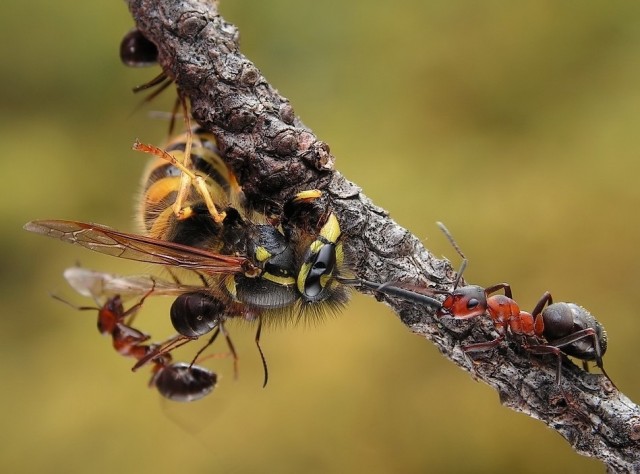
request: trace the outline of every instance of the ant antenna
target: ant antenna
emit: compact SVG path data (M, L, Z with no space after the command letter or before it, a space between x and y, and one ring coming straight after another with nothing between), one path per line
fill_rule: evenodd
M458 270L456 279L454 283L454 290L457 288L459 283L462 278L463 273L467 266L468 260L464 254L459 246L454 239L452 235L445 225L441 222L437 220L436 224L445 235L451 244L459 255L463 260L460 269Z

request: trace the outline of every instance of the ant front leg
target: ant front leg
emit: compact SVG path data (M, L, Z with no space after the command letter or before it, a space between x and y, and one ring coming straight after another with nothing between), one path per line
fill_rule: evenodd
M485 293L487 296L498 291L503 290L504 290L504 295L509 298L511 299L512 297L512 291L510 285L506 283L502 283L491 286L485 289Z
M482 352L487 351L492 349L502 342L505 337L505 333L501 333L496 339L489 341L479 343L469 344L461 347L465 354L471 352Z
M500 334L497 338L491 341L484 342L480 343L476 343L462 346L462 350L465 357L471 364L471 366L474 377L476 377L475 372L474 366L479 363L479 362L469 356L469 353L476 352L482 352L490 350L497 346L504 338L506 334Z
M154 292L156 283L152 277L152 286L140 299L137 303L132 306L121 315L118 322L122 321L126 318L128 318L127 325L131 326L133 323L138 311L140 310L144 303L147 298Z

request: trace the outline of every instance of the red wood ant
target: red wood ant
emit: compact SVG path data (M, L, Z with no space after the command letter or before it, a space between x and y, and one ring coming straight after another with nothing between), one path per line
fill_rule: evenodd
M522 310L513 298L510 285L503 283L484 288L474 285L458 287L467 264L466 258L448 230L441 222L437 223L463 261L451 292L437 292L447 295L437 312L437 316L448 316L458 319L466 319L486 314L490 316L498 335L494 340L462 346L464 352L479 352L489 350L498 345L509 333L522 339L522 346L531 353L539 355L552 354L557 358L556 383L560 386L562 359L562 353L575 357L582 360L584 369L588 371L587 361L594 361L615 388L615 385L604 369L602 359L607 347L607 337L604 328L586 309L573 303L560 302L555 304L550 293L546 291L531 313ZM493 294L502 290L505 294Z
M149 382L149 387L155 387L162 396L174 401L195 401L209 394L215 386L217 381L217 375L207 369L200 366L180 362L172 364L172 358L170 353L166 351L158 353L158 348L162 344L148 343L150 336L131 326L131 320L142 306L145 300L154 290L153 283L151 287L136 304L125 311L122 296L116 295L108 298L102 306L77 306L56 295L51 295L56 299L78 310L98 310L97 326L100 333L104 335L111 335L114 349L121 355L134 358L139 361L149 358L152 365L152 376Z

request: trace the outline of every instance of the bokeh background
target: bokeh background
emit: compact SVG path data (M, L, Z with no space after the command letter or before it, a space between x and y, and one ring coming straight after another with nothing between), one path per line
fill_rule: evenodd
M358 294L342 315L315 326L271 330L262 336L272 378L265 390L251 328L231 328L241 356L241 377L233 382L228 361L210 362L224 377L214 396L190 405L170 404L146 387L147 371L131 374L132 362L116 355L95 329L95 313L77 312L49 298L52 291L80 304L90 304L67 288L60 272L74 263L115 273L140 273L151 269L28 234L20 228L28 219L65 218L103 223L132 231L133 199L146 158L129 150L134 139L161 144L167 132L166 120L149 118L150 111L169 111L174 94L167 93L148 107L129 91L158 73L158 69L130 70L118 63L118 42L133 23L123 2L64 2L7 0L0 8L0 142L2 146L1 346L2 418L0 457L3 472L270 472L287 473L310 472L603 472L602 464L576 455L562 438L536 421L501 407L496 394L442 358L430 344L409 333L387 307ZM640 324L637 307L640 255L640 162L640 5L636 2L475 2L470 0L377 2L364 1L224 0L221 7L226 18L240 27L243 51L294 106L305 123L330 144L340 170L438 254L459 261L433 222L445 221L471 260L467 280L484 285L509 281L521 306L531 308L546 289L560 300L581 302L607 327L611 344L604 363L618 387L637 402L640 398L637 352ZM155 298L139 316L139 324L159 338L170 334L167 299Z

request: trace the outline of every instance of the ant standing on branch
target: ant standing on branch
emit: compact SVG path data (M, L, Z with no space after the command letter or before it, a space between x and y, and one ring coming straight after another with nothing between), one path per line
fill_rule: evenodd
M584 369L588 371L587 361L594 361L611 384L615 385L604 369L602 359L607 347L607 337L603 326L584 308L573 303L560 302L555 304L550 293L545 292L531 313L521 310L517 302L513 299L510 284L502 283L485 288L475 285L459 286L468 261L448 230L441 222L436 223L463 260L451 291L429 290L434 294L442 294L446 296L436 313L438 317L448 316L457 319L468 319L488 314L498 334L494 340L469 344L461 347L465 353L486 351L498 346L509 334L517 339L523 348L532 354L541 355L552 354L557 360L556 384L561 385L562 353L582 360ZM430 303L429 298L421 294L407 291L401 296L419 303ZM505 294L494 294L502 290Z

